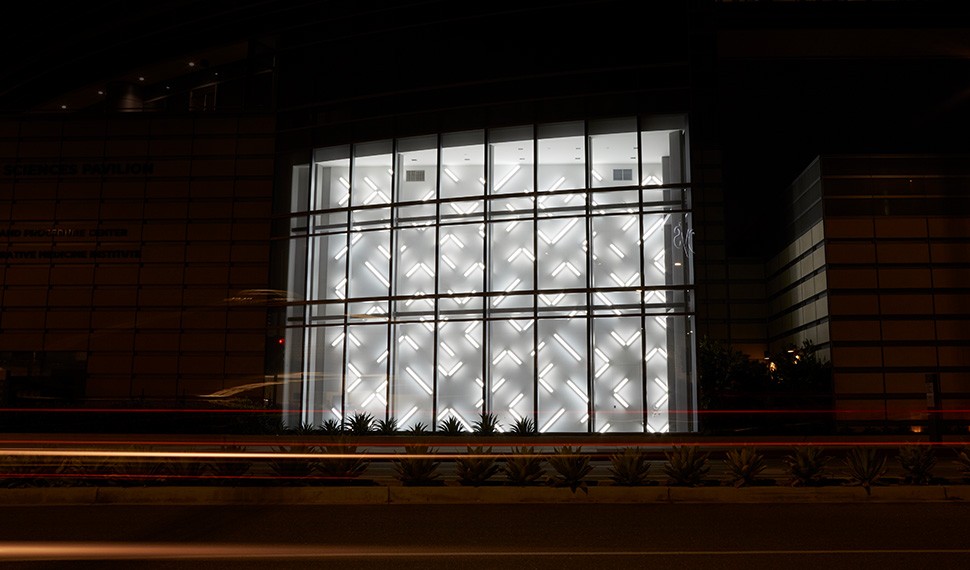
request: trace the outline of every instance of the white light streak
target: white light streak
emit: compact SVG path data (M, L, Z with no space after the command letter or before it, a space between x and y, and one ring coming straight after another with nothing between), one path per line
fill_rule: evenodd
M576 361L581 362L582 358L580 354L573 349L568 343L560 337L558 333L554 333L553 338L573 357Z
M583 400L584 403L589 403L589 399L584 392L584 391L579 388L576 384L571 381L573 380L567 380L566 384L579 398Z
M446 166L443 170L444 174L449 178L455 183L460 183L460 179L448 168Z
M540 433L544 433L554 425L562 416L565 412L565 408L560 408L548 422L542 426L539 430Z
M513 168L500 179L493 189L493 191L498 191L519 171L521 167L516 164Z

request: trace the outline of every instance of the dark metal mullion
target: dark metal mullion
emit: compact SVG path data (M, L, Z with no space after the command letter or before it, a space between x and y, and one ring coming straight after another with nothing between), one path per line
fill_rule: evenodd
M348 173L350 184L348 191L348 206L346 214L346 243L344 283L343 324L342 368L341 377L341 393L340 418L342 424L346 418L346 396L348 361L350 286L349 275L351 256L351 233L353 208L354 170L354 146L350 145L350 152Z
M538 200L539 196L538 185L538 128L533 125L533 193L532 198L533 204L532 208L533 226L532 234L533 242L533 318L533 417L537 434L539 429L539 391L538 376L539 368L538 295L538 259L539 255L538 248Z
M489 186L491 182L491 171L489 159L490 154L487 133L483 137L483 166L486 176L486 183L482 189L484 241L483 246L485 268L483 272L483 292L490 291L490 260L491 256L490 229L490 215ZM483 296L482 313L483 317L482 322L482 414L491 412L491 404L488 398L490 382L489 374L491 330L489 316L489 300L488 296Z
M593 323L593 301L592 296L593 248L592 213L592 192L591 183L592 155L589 132L589 121L584 121L585 170L584 168L585 189L586 243L586 302L587 314L586 318L587 332L587 400L588 414L587 433L594 433L595 410L594 393L594 378Z
M311 305L307 302L303 307L303 321L302 325L303 331L301 346L301 373L303 377L304 390L301 396L301 424L306 411L307 395L306 391L308 387L306 381L309 377L308 354L311 332L310 324L312 319ZM306 289L303 296L306 301L312 289L309 283L312 265L311 261L313 249L312 222L312 215L308 213L306 217L306 252L303 262L304 268L303 285ZM308 212L313 201L315 171L312 149L310 153L308 183L306 205ZM312 409L309 412L312 424ZM178 389L176 387L176 396Z
M642 429L644 433L648 432L649 412L649 402L647 396L647 388L649 380L646 359L647 350L646 317L646 304L644 298L646 289L644 256L645 246L643 242L644 228L643 215L644 217L642 186L642 141L640 119L638 114L637 119L637 139L638 159L637 170L638 174L637 179L638 224L639 232L637 242L639 244L638 253L640 280L640 289L638 293L640 306L641 344L641 356L640 361L641 365Z
M433 342L432 353L432 431L437 431L438 403L439 396L438 389L438 363L440 307L440 230L441 226L440 213L440 186L442 170L441 159L442 161L441 136L439 133L436 137L435 203L435 242L434 249L435 255L434 266L435 282L434 311L432 323L433 328L432 335Z
M396 239L398 227L397 218L397 210L395 206L396 190L396 181L399 174L397 145L398 141L395 137L392 142L391 157L392 167L389 210L389 248L388 273L390 285L388 289L387 312L388 316L386 337L387 341L385 404L385 420L389 418L393 408L392 401L392 384L394 360L397 352L395 345L396 331L396 301L392 299L396 296L396 286L397 282L395 274L396 266L394 259L397 254Z

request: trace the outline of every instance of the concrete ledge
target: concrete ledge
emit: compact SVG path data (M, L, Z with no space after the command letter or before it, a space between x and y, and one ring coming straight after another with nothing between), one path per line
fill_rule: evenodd
M950 502L970 500L970 485L949 486L876 486L868 496L862 488L845 486L812 488L770 487L733 488L729 487L702 487L692 488L657 486L637 487L591 486L586 491L543 486L529 487L404 487L400 486L342 487L102 487L0 489L0 505L84 505L105 504L128 505L162 505L367 504L504 504L527 503L836 503L854 502L889 503L922 502Z

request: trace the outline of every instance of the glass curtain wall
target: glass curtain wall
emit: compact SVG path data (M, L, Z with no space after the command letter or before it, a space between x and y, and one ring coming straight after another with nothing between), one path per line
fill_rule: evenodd
M289 424L319 425L328 420L344 421L355 412L396 419L404 430L420 422L432 428L452 416L469 429L482 412L495 414L504 430L523 418L532 418L540 432L690 432L696 425L693 343L692 232L685 124L682 118L624 118L440 134L316 149L309 164L294 164L289 186L279 242L285 242L286 288L296 300L285 309L285 358L280 394Z

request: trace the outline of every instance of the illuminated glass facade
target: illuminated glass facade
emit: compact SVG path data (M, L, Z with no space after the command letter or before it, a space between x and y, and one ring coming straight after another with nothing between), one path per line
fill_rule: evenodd
M469 429L482 412L494 413L505 429L521 417L533 417L540 432L661 432L694 430L692 240L687 132L683 117L635 117L448 133L321 148L292 166L288 213L279 233L291 303L286 307L281 394L290 424L340 420L358 412L397 419L403 429L420 422L430 427L453 415Z

